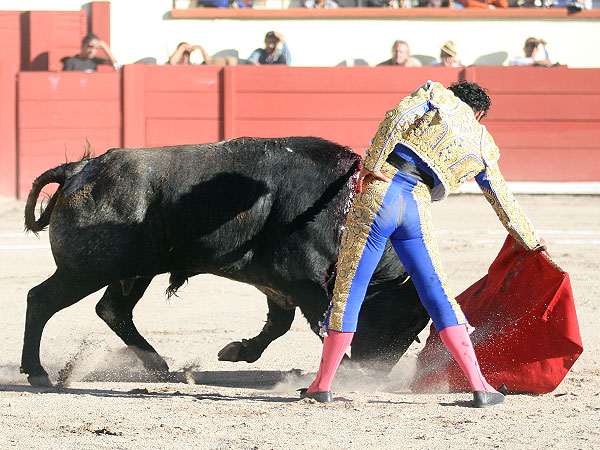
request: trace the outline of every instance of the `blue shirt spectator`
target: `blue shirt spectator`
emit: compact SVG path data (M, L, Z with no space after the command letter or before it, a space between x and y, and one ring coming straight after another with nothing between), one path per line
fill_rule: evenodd
M291 55L283 36L281 33L274 31L269 31L265 37L265 48L260 48L255 50L248 59L248 63L256 65L273 64L278 64L291 65Z
M246 4L241 0L232 0L234 1L226 0L202 0L202 5L205 7L228 8L228 7L241 8L249 8L250 6Z

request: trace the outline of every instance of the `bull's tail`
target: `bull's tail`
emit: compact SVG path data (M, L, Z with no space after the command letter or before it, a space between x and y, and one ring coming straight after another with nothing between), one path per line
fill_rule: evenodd
M42 174L34 181L26 202L25 211L25 230L37 233L43 230L49 223L52 210L56 203L60 189L68 178L81 170L81 168L89 161L86 160L77 162L67 163L47 171ZM46 185L51 183L58 183L60 186L40 213L40 217L36 220L35 215L35 208L40 192Z

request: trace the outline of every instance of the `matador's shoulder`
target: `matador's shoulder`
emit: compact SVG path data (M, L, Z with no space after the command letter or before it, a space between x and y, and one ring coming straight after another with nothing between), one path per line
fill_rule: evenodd
M412 93L405 97L392 109L387 111L384 119L380 124L378 131L378 135L388 137L394 130L401 131L407 126L413 123L415 119L423 114L427 108L427 105L430 99L430 89L432 84L440 84L438 83L427 82Z

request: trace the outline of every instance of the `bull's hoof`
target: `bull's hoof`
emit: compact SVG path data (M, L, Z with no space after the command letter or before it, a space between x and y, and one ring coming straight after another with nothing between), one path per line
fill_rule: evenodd
M175 374L168 371L168 368L167 371L163 371L149 370L149 373L151 373L153 378L158 382L172 383L173 382L177 381L176 375Z
M162 358L158 357L159 358L154 358L150 361L147 360L144 362L144 366L148 373L151 374L152 378L158 382L171 382L175 381L175 375L171 373L167 364Z
M51 387L53 386L47 374L42 374L38 375L29 375L28 377L28 381L32 387Z
M144 367L147 371L155 374L158 376L168 375L170 373L168 365L161 359L162 364L157 361L144 361L143 363Z
M158 378L168 377L169 373L169 367L165 360L161 356L155 352L141 350L136 347L132 346L131 348L142 362L145 369L149 372L153 374Z
M234 362L245 361L249 363L254 362L260 358L261 354L256 355L250 350L249 345L249 341L244 339L242 342L237 341L227 344L224 348L219 351L218 356L218 361L227 361Z

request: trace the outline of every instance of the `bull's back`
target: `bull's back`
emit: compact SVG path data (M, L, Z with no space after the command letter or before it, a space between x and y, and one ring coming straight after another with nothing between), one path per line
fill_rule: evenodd
M225 270L237 270L254 259L257 250L275 252L271 240L283 236L282 225L290 222L315 205L331 183L347 172L358 157L342 147L316 138L250 139L245 138L213 144L177 146L148 149L116 149L90 161L79 173L65 183L51 218L51 242L57 263L109 265L117 263L129 267L134 271L170 271L174 265L192 271L209 271L216 266ZM343 185L338 194L297 229L298 235L307 234L310 226L340 227L341 197L348 196L348 186ZM327 240L332 236L319 236Z

